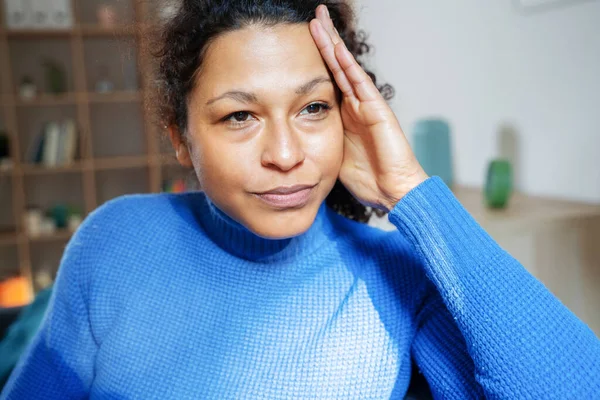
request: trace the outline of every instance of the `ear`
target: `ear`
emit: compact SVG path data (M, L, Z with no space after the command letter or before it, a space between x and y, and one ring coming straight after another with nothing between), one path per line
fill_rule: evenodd
M191 160L190 152L187 144L183 136L179 130L176 126L170 126L166 129L168 129L170 139L173 147L175 151L178 162L184 167L189 168L193 168L193 164Z

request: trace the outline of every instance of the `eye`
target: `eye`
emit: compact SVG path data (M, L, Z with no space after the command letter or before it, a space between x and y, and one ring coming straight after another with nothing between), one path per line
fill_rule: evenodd
M324 103L312 103L305 108L301 111L300 115L319 115L324 113L331 109L331 108L328 104Z
M236 124L238 124L243 123L248 121L250 116L251 116L249 112L243 111L239 111L241 112L236 112L232 114L231 114L224 119L225 122L230 122Z

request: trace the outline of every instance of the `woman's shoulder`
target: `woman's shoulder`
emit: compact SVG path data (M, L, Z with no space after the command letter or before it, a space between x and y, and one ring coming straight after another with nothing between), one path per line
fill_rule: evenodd
M136 268L141 270L150 263L162 257L170 258L180 250L178 238L182 236L182 229L194 229L183 214L189 212L188 208L190 194L162 194L136 194L120 196L105 203L89 214L70 240L65 250L65 260L77 264L77 268L92 276L103 275L105 279L108 275L117 275L122 278L126 274L135 275Z
M181 214L189 203L189 197L201 195L197 193L185 193L179 194L165 193L133 194L119 196L105 203L89 214L82 226L95 230L104 228L113 230L117 228L134 231L146 230L152 226L160 226L164 230L177 221L174 217Z
M176 232L180 232L183 225L190 225L188 216L183 214L190 213L188 206L190 194L179 194L162 193L158 194L133 194L120 196L105 203L89 214L75 233L68 245L80 247L97 255L102 252L106 254L131 253L133 249L147 248L150 244L155 247L170 237Z

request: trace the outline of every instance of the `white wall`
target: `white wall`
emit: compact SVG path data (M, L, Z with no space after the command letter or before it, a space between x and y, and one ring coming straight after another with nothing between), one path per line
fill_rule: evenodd
M497 154L497 134L504 127L516 131L519 140L518 185L526 193L596 202L600 202L600 0L582 3L525 16L516 9L512 0L357 0L359 23L370 35L370 41L376 47L371 64L381 79L394 85L397 93L393 106L409 138L416 119L439 115L449 121L453 130L456 177L457 183L479 186L483 184L488 160Z

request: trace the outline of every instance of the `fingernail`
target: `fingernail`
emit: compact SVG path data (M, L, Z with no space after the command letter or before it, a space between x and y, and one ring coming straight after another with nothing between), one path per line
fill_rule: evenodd
M328 17L330 18L330 14L327 6L325 6L325 8L327 16Z

